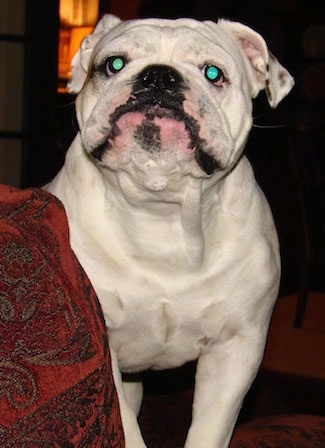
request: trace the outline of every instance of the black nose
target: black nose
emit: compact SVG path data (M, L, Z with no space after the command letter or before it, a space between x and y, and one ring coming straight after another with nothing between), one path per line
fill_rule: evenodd
M147 67L139 74L138 79L139 82L143 88L150 89L177 91L182 86L183 79L179 73L174 69L168 66L164 65L152 65Z

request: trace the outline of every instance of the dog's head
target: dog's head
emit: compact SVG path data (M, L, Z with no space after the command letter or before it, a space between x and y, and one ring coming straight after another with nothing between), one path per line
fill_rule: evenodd
M202 22L190 19L169 20L165 19L145 19L123 22L111 15L105 15L92 33L84 40L72 63L72 77L68 90L78 94L76 105L82 141L85 151L105 169L127 173L133 182L141 183L154 192L162 190L175 179L189 175L198 178L221 177L232 168L240 156L252 125L252 98L265 88L270 106L275 107L294 85L292 77L269 52L263 38L253 30L239 23L221 20L216 23L208 21Z

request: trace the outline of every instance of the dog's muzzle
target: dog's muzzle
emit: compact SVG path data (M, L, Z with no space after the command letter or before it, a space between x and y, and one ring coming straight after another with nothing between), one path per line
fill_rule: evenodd
M119 106L109 117L110 131L104 142L97 146L91 151L91 155L98 160L102 160L104 152L111 149L114 145L114 139L122 133L118 125L119 119L124 115L131 113L140 113L144 115L141 125L134 130L134 140L138 142L145 151L158 153L161 148L161 128L154 123L155 118L161 119L165 118L184 123L189 138L188 149L194 151L195 160L202 170L209 175L219 168L219 164L207 151L208 145L205 139L200 137L200 126L196 119L185 112L183 104L185 99L185 93L188 88L181 74L172 67L165 65L149 65L134 78L131 94L127 102Z

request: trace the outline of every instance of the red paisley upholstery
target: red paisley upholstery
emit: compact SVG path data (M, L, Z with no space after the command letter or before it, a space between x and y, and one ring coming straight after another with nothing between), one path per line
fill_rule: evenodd
M18 190L0 185L0 444L2 448L68 447L120 448L124 446L124 441L116 393L111 375L109 354L104 322L97 298L88 280L70 248L67 222L63 206L52 196L40 189Z

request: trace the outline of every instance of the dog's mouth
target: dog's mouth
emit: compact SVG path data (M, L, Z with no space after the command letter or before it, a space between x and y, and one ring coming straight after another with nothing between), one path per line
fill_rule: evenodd
M109 117L109 127L102 131L106 138L92 150L91 155L101 162L105 153L117 147L130 149L136 145L146 152L159 157L163 154L167 157L177 152L181 153L183 157L194 158L199 166L207 175L211 175L215 170L220 169L218 161L212 156L206 140L200 137L200 127L197 121L183 110L182 103L178 98L174 99L171 95L162 94L156 95L142 94L137 96L133 96L124 104L118 107Z

